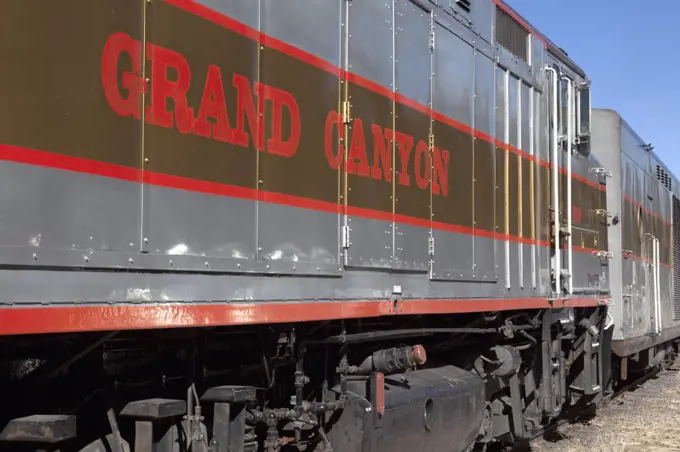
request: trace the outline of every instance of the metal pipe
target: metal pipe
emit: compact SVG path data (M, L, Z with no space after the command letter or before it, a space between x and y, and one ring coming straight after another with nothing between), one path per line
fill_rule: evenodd
M550 66L546 68L546 72L553 72L552 83L552 100L551 113L553 130L553 134L551 139L553 179L552 181L553 195L553 206L554 216L553 220L554 236L554 248L555 252L554 256L555 290L555 298L561 297L561 283L560 279L561 267L561 260L559 238L559 171L558 136L559 130L558 107L558 82L559 78L558 71L555 67Z
M566 201L567 213L568 253L567 259L568 275L568 295L571 296L573 292L573 283L572 236L572 172L572 152L574 127L573 116L573 81L567 77L563 76L562 79L567 81L567 102L568 106L567 111L567 165L567 199Z
M500 328L467 328L463 327L459 328L432 328L408 329L385 331L378 331L348 334L343 334L329 337L325 339L308 341L304 342L306 346L318 344L336 344L368 342L409 337L426 336L437 334L491 334L500 332ZM536 327L532 325L513 325L508 328L513 330L530 329L535 329Z

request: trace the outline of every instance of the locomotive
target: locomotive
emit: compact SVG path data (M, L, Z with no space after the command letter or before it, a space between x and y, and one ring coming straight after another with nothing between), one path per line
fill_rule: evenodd
M597 404L620 383L663 364L676 354L680 337L679 253L680 187L669 169L616 111L591 109L589 77L568 55L501 0L59 0L0 0L0 215L0 381L0 446L1 450L265 452L286 451L361 452L483 449L487 444L521 442L562 415Z

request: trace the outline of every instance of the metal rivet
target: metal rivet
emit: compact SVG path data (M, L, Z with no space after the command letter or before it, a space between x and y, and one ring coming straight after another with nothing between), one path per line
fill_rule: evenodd
M33 259L36 260L37 260L37 254L34 253L33 255Z
M129 260L130 264L134 264L134 261L131 257Z

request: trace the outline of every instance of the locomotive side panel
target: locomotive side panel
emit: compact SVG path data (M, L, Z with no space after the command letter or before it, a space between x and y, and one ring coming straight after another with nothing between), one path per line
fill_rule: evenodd
M20 171L48 171L65 182L49 192L69 203L52 217L33 220L49 235L87 210L103 233L86 235L87 219L63 228L82 239L49 240L40 247L18 246L37 234L17 223L0 253L3 263L31 268L3 270L3 303L131 302L385 300L395 296L412 299L481 299L479 310L489 308L495 299L508 298L527 306L546 302L552 291L550 197L551 166L548 142L547 98L539 64L548 58L543 43L532 38L531 65L500 47L476 41L474 32L440 8L401 0L386 8L331 1L303 7L319 20L302 25L294 13L275 2L190 2L172 0L132 5L123 11L135 15L122 22L108 13L92 12L94 32L70 44L76 53L82 48L79 70L70 76L89 91L87 113L72 119L58 110L81 95L70 91L56 101L49 87L35 94L22 85L7 99L36 98L56 106L44 109L44 124L60 124L64 134L40 130L25 141L16 138L29 119L17 115L2 142L19 147L23 159L31 146L45 153L40 161L22 161ZM585 241L575 252L574 268L597 261L591 254L597 243ZM64 165L53 160L61 146L86 159L84 166ZM64 14L37 7L32 19L51 24ZM47 38L23 52L28 58L40 55L48 44ZM17 65L12 80L22 79L34 66ZM8 212L20 211L16 198L5 197ZM79 267L77 272L51 272L47 267ZM47 188L34 190L36 201L46 199ZM4 53L16 54L20 49L8 43ZM11 188L37 180L28 175ZM575 166L574 179L589 177ZM300 282L295 275L318 276ZM470 309L462 302L449 309Z
M1 258L5 264L30 265L46 260L66 265L81 265L91 252L135 252L140 246L141 123L117 117L105 118L110 110L102 91L110 87L100 76L102 51L109 36L123 29L139 40L143 34L143 1L127 0L122 2L111 2L103 8L92 2L85 5L72 1L43 4L39 2L3 2L1 55L5 62L0 73L0 142L2 146L0 209L4 219L0 234ZM141 60L127 58L120 66L140 68ZM87 169L90 174L62 171L65 168ZM112 178L104 179L94 174L112 172ZM100 165L90 164L93 160L106 162ZM67 253L72 259L60 260ZM39 166L45 160L49 165Z

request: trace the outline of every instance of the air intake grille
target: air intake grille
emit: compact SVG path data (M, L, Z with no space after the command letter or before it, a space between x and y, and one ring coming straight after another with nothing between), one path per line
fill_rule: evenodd
M657 179L670 191L672 191L672 179L664 170L660 165L656 165L656 171Z
M467 12L468 14L471 10L471 0L455 0L454 3L463 10Z
M528 62L528 43L529 31L516 20L500 7L496 6L495 35L495 41L499 44L504 47L516 56Z
M680 319L680 200L675 196L673 196L672 239L673 275L673 295L674 319Z

